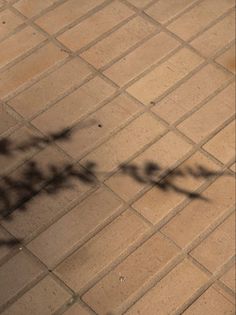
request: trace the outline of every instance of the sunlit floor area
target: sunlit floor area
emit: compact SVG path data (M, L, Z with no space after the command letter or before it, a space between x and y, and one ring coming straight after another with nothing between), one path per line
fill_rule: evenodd
M0 314L7 315L225 315L235 314L235 124L235 0L0 0Z

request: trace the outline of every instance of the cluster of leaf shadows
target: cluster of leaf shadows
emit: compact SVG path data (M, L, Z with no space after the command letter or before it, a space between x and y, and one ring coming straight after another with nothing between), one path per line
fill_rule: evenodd
M25 163L17 175L2 176L0 182L0 216L2 220L9 220L13 219L11 214L15 211L25 211L31 200L36 196L47 194L53 195L65 189L70 189L73 185L75 179L89 185L97 184L99 175L98 166L94 161L90 161L83 167L79 167L74 164L68 163L57 165L48 163L46 170L41 169L37 162L32 159ZM184 195L192 199L197 198L205 200L207 199L199 193L190 191L176 185L173 181L176 177L182 177L191 176L195 178L209 178L223 174L210 170L198 164L195 168L175 169L164 169L155 162L147 162L141 167L133 163L122 164L118 166L121 174L128 175L136 181L142 184L149 184L167 192L171 190ZM0 155L11 156L20 151L26 151L35 148L39 149L58 141L69 141L72 136L73 129L66 128L58 132L49 134L48 136L32 136L26 141L19 144L15 144L8 138L2 138L0 141ZM13 246L19 242L13 239L5 240L0 240L0 246Z

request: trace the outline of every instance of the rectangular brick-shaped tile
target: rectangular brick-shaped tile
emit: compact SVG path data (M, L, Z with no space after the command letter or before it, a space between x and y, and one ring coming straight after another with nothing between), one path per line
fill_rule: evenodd
M9 307L1 314L6 315L12 315L16 314L21 315L29 315L33 314L38 315L49 315L56 311L57 309L69 300L70 294L63 288L54 280L49 276L47 276L28 291L14 303Z
M53 106L33 120L33 124L38 128L45 133L57 131L66 127L70 127L84 116L95 110L103 101L114 93L115 89L99 77L95 77L58 102Z
M170 0L167 1L163 0L159 0L159 1L150 6L145 12L159 23L166 23L172 19L180 14L187 8L193 4L197 0L178 0L180 1Z
M142 245L123 261L114 269L111 271L101 280L85 294L82 298L89 306L99 314L104 314L117 313L117 309L121 310L123 304L141 289L143 285L149 281L160 272L163 267L178 253L178 249L175 245L165 238L159 233L157 233Z
M77 303L75 303L74 305L64 312L64 315L91 315L91 312L86 309L79 304Z
M84 157L81 161L82 165L86 164L89 161L94 161L98 164L98 169L101 173L102 178L106 173L111 171L118 167L122 163L129 158L144 146L150 142L154 139L164 131L164 127L154 118L149 114L145 113L134 120L131 123L116 134L110 139L108 140L99 147Z
M199 269L189 261L186 259L179 264L170 272L163 278L138 301L124 314L129 315L139 315L137 314L153 315L153 311L155 310L156 314L160 315L173 314L180 307L189 300L192 296L207 280L207 276Z
M220 225L204 240L191 252L192 256L209 270L213 273L225 264L230 258L234 256L235 252L235 215L233 214L229 217Z
M99 226L101 226L111 217L117 213L122 205L122 202L112 193L103 189L99 189L74 208L32 241L27 247L48 266L51 268L75 248L82 244L85 240L95 232Z
M111 29L135 13L122 3L115 1L89 17L80 23L73 27L68 30L57 38L57 39L72 50L76 51L87 45L91 42Z
M149 35L153 33L157 30L157 27L140 17L136 17L122 26L117 30L112 33L102 40L81 54L82 58L83 58L95 67L98 68L104 67L107 64L124 53L129 49Z
M226 163L233 159L235 155L235 121L233 121L225 127L220 131L203 146L204 149L210 153L220 161L223 163Z
M211 287L205 291L198 299L187 308L188 309L181 314L186 315L192 315L205 314L214 315L231 314L233 315L235 310L234 305L221 294L213 287Z
M50 43L40 48L32 54L28 56L20 62L8 69L1 73L0 76L1 83L0 90L0 97L3 98L7 96L11 93L24 86L28 83L34 78L34 79L45 71L49 69L67 57L67 54L54 45Z
M236 267L235 265L231 265L233 266L227 271L224 274L220 279L221 282L223 283L233 291L235 292L236 278L236 271L235 267Z
M182 79L201 63L202 59L197 55L188 49L187 48L183 48L170 58L166 61L151 71L132 85L127 89L128 92L146 105L163 94L165 92L180 80Z
M229 292L230 291L222 287L222 285L221 285L216 282L213 285L214 289L222 295L235 306L235 299L233 294Z
M226 0L218 1L210 0L206 0L199 3L178 18L169 25L168 29L173 32L180 37L185 40L189 40L193 36L200 32L216 19L222 15L231 8L235 5L234 0Z
M55 270L56 275L75 291L79 291L95 277L99 275L103 271L122 254L129 249L129 247L140 239L148 229L147 224L138 216L134 212L127 210L110 224L97 234L83 246L59 265Z
M78 0L70 0L61 4L52 10L46 13L42 16L37 19L36 22L39 26L51 34L57 32L89 12L90 11L105 2L102 0L91 0L89 1L85 0L81 0L78 6Z
M32 132L29 128L25 127L23 127L13 132L10 136L2 138L1 141L1 145L0 166L1 164L0 175L5 174L17 166L21 164L26 160L30 158L37 150L37 148L33 147L31 147L27 150L21 150L20 148L23 142L24 143L29 142L32 137L36 135L36 134Z
M0 68L2 68L15 59L21 56L29 51L40 43L46 38L31 27L29 26L13 35L1 42L0 59Z
M235 87L233 83L227 88L225 89L219 94L195 112L188 118L178 125L178 129L190 138L197 143L203 140L215 130L219 127L228 119L234 114L235 110L235 104L234 99Z
M234 73L235 73L236 68L235 63L235 46L232 46L228 49L221 55L216 59L217 62L223 66L228 70Z
M1 224L9 231L19 239L28 239L38 234L43 228L47 227L50 222L66 210L66 208L88 191L93 184L88 185L76 178L66 177L63 182L64 186L55 186L57 192L49 194L44 190L37 194L25 204L25 212L18 208L13 212L14 220L7 220L2 219ZM41 176L43 176L45 180L53 176L53 172L52 167L58 170L62 170L70 161L67 157L54 149L48 148L39 153L36 157L29 162L35 162L37 167L40 171ZM22 181L23 177L19 170L17 174L11 174L12 178L16 180L18 179ZM81 170L78 166L77 171ZM15 191L13 189L13 196ZM25 165L23 167L27 169ZM24 173L24 168L22 170Z
M7 232L0 226L0 261L6 257L9 253L11 253L15 246L15 248L16 248L20 246L20 242L19 242Z
M230 168L233 172L236 172L236 161Z
M112 132L127 122L131 119L133 115L137 114L137 113L143 108L136 103L125 95L123 93L117 97L90 116L87 119L83 120L83 124L89 126L89 124L92 120L94 122L90 127L76 130L73 134L70 141L64 141L58 144L59 146L74 158L78 158L83 155L87 153L95 146L96 146L102 141L107 138L110 134Z
M230 75L225 73L214 66L210 65L207 65L200 70L185 82L178 87L164 98L157 103L152 109L159 116L164 119L169 123L174 123L184 115L190 111L196 106L210 95L231 78Z
M208 201L204 200L194 200L189 204L178 214L162 228L162 232L175 241L177 245L181 246L182 248L190 245L192 241L198 237L213 223L228 210L232 207L235 201L235 181L231 176L230 178L226 176L225 177L221 176L221 177L208 187L201 195L208 199Z
M15 118L7 112L3 105L0 105L0 119L1 123L0 128L0 134L1 134L11 128L16 125L17 122Z
M1 283L0 292L0 307L6 303L14 297L24 289L28 285L37 279L44 271L43 267L40 265L27 254L22 251L14 256L4 264L0 268L0 279Z
M174 50L179 44L176 40L165 33L161 32L150 39L146 41L140 46L126 56L104 71L104 74L112 80L117 84L121 86L125 84L129 81L133 79L153 64L157 62L163 58L168 54Z
M0 22L1 26L0 33L0 40L1 40L12 32L19 26L24 23L24 20L19 17L12 12L8 9L7 9L0 12Z
M70 89L77 86L79 84L91 74L91 71L87 65L82 61L76 58L71 60L30 87L9 101L9 104L19 113L24 117L28 118L40 112L51 102Z
M188 159L177 168L176 171L173 171L173 175L169 175L166 180L168 186L168 180L172 186L173 185L180 189L180 191L176 191L170 187L169 191L162 190L157 187L154 187L146 193L133 204L133 207L141 214L153 224L157 224L173 211L175 208L177 206L189 196L187 192L192 193L205 181L204 177L195 177L188 172L188 167L193 171L197 171L197 166L203 167L209 171L216 171L216 165L200 153L196 153ZM180 172L180 176L174 175ZM180 192L183 190L183 193Z
M150 162L158 168L162 168L162 174L166 167L170 167L185 155L191 148L191 146L173 133L169 131L169 133L156 142L139 155L133 160L129 164L134 166L136 169L136 177L131 174L120 171L116 173L107 180L106 183L109 187L125 200L129 201L128 200L135 197L135 195L141 191L144 187L151 183L153 178L153 174L148 175L147 170L148 166L148 162Z
M151 0L127 0L129 3L138 8L142 8L146 6L153 1Z
M32 157L29 155L37 152L35 150L40 148L40 137L38 138L34 135L30 134L25 140L24 137L20 143L19 141L19 147L22 146L22 152L26 154L22 157L22 161L17 162L23 164L8 175L8 176L5 180L4 177L1 181L1 187L3 191L3 198L6 193L6 198L9 202L9 206L5 206L9 212L11 208L19 207L17 200L20 201L21 197L25 196L26 190L34 189L38 189L44 185L47 180L50 180L53 175L52 166L59 168L57 169L63 168L63 165L70 162L68 158L63 154L59 153L55 148L48 147ZM14 150L12 153L14 160ZM1 206L0 211L4 211ZM10 158L7 155L6 158ZM2 207L2 201L0 204Z
M235 34L235 13L233 12L225 17L225 18L213 26L195 39L190 44L195 48L203 55L207 57L209 57L213 55L222 48L234 40Z
M14 4L14 7L24 15L29 18L31 18L36 15L40 13L47 8L57 2L59 1L57 0L46 0L42 1L26 0L20 0Z

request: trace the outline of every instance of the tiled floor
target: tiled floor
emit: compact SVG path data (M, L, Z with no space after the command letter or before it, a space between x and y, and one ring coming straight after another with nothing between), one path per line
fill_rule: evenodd
M235 192L235 101L234 92L235 54L234 45L235 31L234 0L0 0L0 272L0 313L4 315L119 315L172 315L234 314L235 274L235 219L234 214Z

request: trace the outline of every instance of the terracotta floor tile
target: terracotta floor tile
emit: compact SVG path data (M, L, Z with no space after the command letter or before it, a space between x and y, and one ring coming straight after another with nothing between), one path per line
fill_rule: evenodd
M120 131L114 136L99 147L90 153L84 158L81 161L82 165L84 165L89 161L97 161L98 166L98 170L101 174L100 178L107 174L103 174L113 170L143 147L146 144L150 142L164 131L164 127L158 122L149 114L143 114L136 119L132 121L129 125ZM132 139L136 139L136 141L132 141Z
M41 265L40 265L30 256L24 252L20 252L14 256L8 261L0 267L0 278L1 282L0 295L0 306L7 302L19 293L28 285L37 279L44 271Z
M235 227L235 215L232 215L227 219L202 242L191 252L191 255L209 270L213 273L223 265L230 257L234 256L235 252L235 239L234 235Z
M0 261L4 258L10 253L11 253L14 246L15 244L15 248L19 247L21 245L19 244L18 244L16 239L13 237L0 226Z
M156 35L150 39L146 41L140 46L136 49L110 67L103 73L117 84L121 86L125 84L129 81L133 79L153 64L157 62L163 58L169 53L175 49L179 44L175 39L166 34L162 32L162 33Z
M162 267L178 253L177 247L171 243L158 232L141 246L101 280L81 298L99 314L107 314L116 312L117 308L121 308L123 303L133 296L137 291L141 289L143 285L154 277L162 268Z
M29 51L43 41L46 38L37 32L31 27L27 27L10 37L2 42L1 41L0 63L0 68L2 68L15 59L19 57L25 53Z
M154 309L156 313L161 315L172 314L179 307L184 303L207 281L207 276L199 269L186 259L174 268L167 276L162 279L150 290L135 304L124 314L130 315L137 314L143 314L152 315Z
M165 191L157 187L154 187L136 201L133 205L133 207L152 223L155 224L167 216L174 208L188 197L186 194L183 194L174 190ZM176 169L183 172L183 177L175 177L169 176L171 183L175 185L179 188L188 191L193 192L207 179L201 178L195 178L189 174L188 169L189 168L196 171L198 165L205 168L209 170L216 171L216 167L213 163L200 153L196 153L188 159Z
M0 129L0 134L6 131L12 127L16 125L17 122L15 118L14 118L7 112L3 106L4 105L0 105L0 118L1 122Z
M62 305L70 299L70 294L63 288L54 280L49 276L47 276L33 287L33 288L28 291L14 303L5 311L1 314L6 315L30 315L32 314L39 315L43 314L48 315L52 314L55 311Z
M235 109L235 93L234 0L5 0L0 0L0 313L7 315L55 314L82 315L128 315L234 314L234 284L235 268L233 264L235 224L232 213L235 202L235 125L233 121Z
M45 191L39 194L29 200L24 211L20 208L15 210L11 216L15 219L9 220L2 219L1 223L5 228L18 238L29 238L37 235L42 228L46 226L68 206L75 200L83 195L91 187L76 179L72 178L69 182L70 186L68 188L62 187L57 193L49 194ZM50 148L47 148L38 154L38 156L34 157L33 161L37 163L37 166L43 176L49 176L51 166L61 168L70 162L66 156ZM12 178L17 177L13 173Z
M38 128L45 133L50 132L54 132L67 127L71 127L75 123L85 116L93 111L104 101L114 93L115 89L99 77L95 77L58 102L53 106L33 120L33 124Z
M165 1L167 0L161 0L149 7L145 12L157 21L157 22L161 23L165 23L167 22L176 16L180 14L186 9L193 4L196 0L182 0L178 1L172 0Z
M197 55L191 51L185 48L184 48L179 51L173 56L140 79L128 88L127 91L132 95L145 104L149 103L155 99L160 96L195 68L202 62L202 59Z
M87 119L83 120L83 124L89 126L90 122L93 122L90 128L84 128L74 132L71 140L62 142L58 145L63 149L70 155L75 158L79 158L80 156L85 154L95 146L108 137L111 132L125 123L129 120L143 108L137 104L126 96L121 94L100 109L97 110L94 114L90 115Z
M235 182L233 178L221 177L214 182L203 194L210 201L197 200L193 201L188 205L176 216L162 228L162 232L175 241L179 246L184 247L188 245L198 236L205 230L221 215L226 211L232 207L235 201Z
M228 49L221 55L216 59L216 61L230 71L235 73L236 66L235 65L235 46L232 46L232 47Z
M208 0L204 0L182 15L168 26L168 29L185 40L187 40L194 35L201 31L217 18L222 15L228 10L234 6L234 0L224 0L220 1Z
M236 163L235 163L229 168L232 170L235 172L236 172Z
M128 0L128 2L138 8L142 8L152 2L152 0Z
M233 12L225 17L225 18L213 26L201 35L191 42L191 45L198 50L202 54L207 57L209 57L214 54L232 41L234 40L235 34L235 13Z
M164 119L169 123L175 123L175 122L193 109L222 85L230 79L230 75L227 74L222 71L211 65L207 65L178 87L155 105L152 109L159 116ZM226 97L227 99L229 93L234 93L234 88L232 84L223 94L222 98ZM221 98L222 93L214 99ZM229 103L232 100L230 95ZM219 103L222 101L220 99Z
M157 28L152 24L140 17L136 17L102 40L81 54L81 57L97 68L100 68L104 66L108 63L117 58L123 53L133 46L138 43L146 37L154 32Z
M30 147L29 150L24 150L18 149L21 145L23 143L30 141L31 137L37 134L33 133L30 129L26 127L22 127L14 132L8 137L4 137L1 144L0 165L1 165L0 174L6 173L5 174L18 165L23 163L26 159L30 158L33 154L37 152L37 148L33 147Z
M12 32L19 26L24 23L24 20L20 18L20 17L16 15L8 9L7 9L0 12L0 22L1 26L0 33L0 39L2 39Z
M104 3L104 0L89 0L91 1L84 0L80 0L80 5L78 6L77 0L69 0L57 6L54 10L50 11L42 16L36 20L36 23L45 30L50 33L55 33L64 27L73 22L77 19L81 17L100 4Z
M234 305L227 300L224 296L219 293L212 287L208 289L184 312L182 313L185 315L189 315L208 314L210 315L213 314L219 315L224 314L233 315L235 310Z
M91 315L91 313L86 309L81 306L77 303L76 303L66 311L63 313L66 315L79 315L77 314L84 315Z
M222 282L233 291L235 292L236 274L235 269L235 265L234 265L220 278L221 282Z
M117 212L122 205L122 202L118 200L116 196L110 192L103 189L99 189L74 208L49 228L29 243L28 248L48 266L51 268L55 263L57 263L69 253L77 246L83 243L86 238L94 233L98 227L105 223L109 218ZM69 225L70 227L68 232Z
M222 295L230 302L234 305L235 308L235 296L234 294L230 294L228 290L223 288L222 286L217 283L214 283L213 286L214 289Z
M214 156L223 163L226 163L233 158L234 158L235 154L235 121L233 121L220 131L210 140L208 142L203 148Z
M78 50L87 45L94 40L105 33L135 13L123 4L116 1L108 5L101 10L94 14L75 26L71 28L64 33L58 37L58 40L68 47L74 51Z
M24 15L29 18L33 17L34 16L50 6L59 1L57 0L46 0L42 1L26 0L19 0L21 1L17 1L15 5L14 3L14 7Z
M67 54L52 44L50 43L42 47L32 54L28 56L20 62L10 68L10 69L6 70L0 74L0 78L2 82L0 89L0 97L4 97L8 96L12 92L13 92L24 85L31 80L57 64L59 62L63 60L67 55Z
M76 58L69 61L65 64L58 68L47 76L42 79L9 101L9 104L19 113L24 117L28 118L36 114L45 109L48 104L70 89L75 87L81 83L92 73L88 66L79 59Z
M128 175L121 171L115 174L109 178L106 182L106 184L125 200L128 200L132 198L142 189L148 184L148 177L145 173L145 168L148 162L152 162L159 167L161 166L163 172L166 168L170 167L185 155L192 147L184 141L173 133L169 132L168 134L164 136L159 140L148 148L133 160L129 163L138 167L137 173L144 181L144 183L139 182L138 180L128 174Z
M148 227L146 223L138 216L129 210L128 210L107 226L88 242L59 265L55 270L56 275L60 278L75 291L79 290L107 267L133 244L147 231Z
M233 85L223 91L210 101L202 106L200 109L195 112L188 118L179 125L178 124L178 129L189 137L197 143L201 141L231 117L232 117L235 112L235 108L234 97L235 89Z

